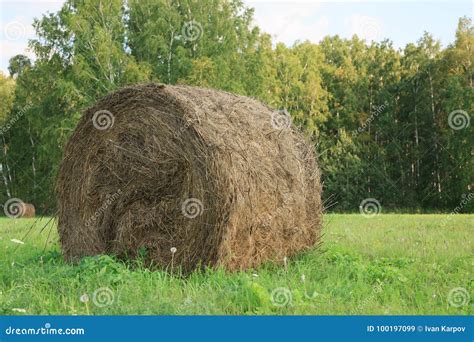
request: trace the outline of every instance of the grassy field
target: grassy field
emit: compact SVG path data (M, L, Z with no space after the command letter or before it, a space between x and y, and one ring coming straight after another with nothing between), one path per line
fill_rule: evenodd
M287 261L286 267L269 264L255 270L231 274L221 270L198 271L185 279L160 271L152 272L142 267L139 261L125 264L108 256L87 258L77 265L68 265L63 262L53 222L40 234L41 222L25 237L34 220L30 219L12 220L0 218L0 314L99 314L251 314L379 314L386 315L409 314L472 314L474 306L468 298L474 295L472 242L474 222L474 215L454 215L449 220L447 215L403 215L387 214L369 218L358 215L329 214L325 216L325 233L323 247Z

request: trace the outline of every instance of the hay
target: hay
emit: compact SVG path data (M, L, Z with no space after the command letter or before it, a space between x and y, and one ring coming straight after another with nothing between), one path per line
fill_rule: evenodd
M311 145L292 127L284 127L289 118L252 99L220 91L183 86L169 86L148 84L126 87L107 96L86 112L66 146L57 184L59 234L65 258L72 261L84 256L108 253L132 258L145 251L150 263L161 266L179 265L187 272L201 265L222 266L230 270L255 267L267 260L280 261L311 247L319 240L322 216L320 175Z
M35 208L33 204L27 203L23 203L23 209L21 217L24 218L31 218L35 217Z

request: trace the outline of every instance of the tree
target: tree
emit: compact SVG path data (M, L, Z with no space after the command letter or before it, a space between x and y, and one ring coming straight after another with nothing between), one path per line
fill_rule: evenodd
M13 57L9 59L9 65L8 69L11 77L16 77L22 73L25 69L31 67L31 63L30 59L26 56L21 54Z
M62 154L62 147L75 126L83 110L108 92L124 85L149 79L149 71L146 66L136 62L124 47L126 41L125 34L124 9L121 1L70 1L66 2L59 12L46 15L34 23L39 39L31 41L30 45L37 57L34 65L24 69L18 74L13 112L23 114L19 118L14 130L10 130L5 138L10 147L9 160L14 161L12 168L12 192L23 200L36 204L40 212L53 212L55 205L53 193L55 177Z
M324 200L328 205L336 201L335 210L356 210L361 200L371 197L378 199L386 209L403 207L453 210L473 188L472 178L474 137L471 124L455 130L449 122L452 113L460 113L467 123L474 109L474 30L471 18L460 18L455 42L445 49L429 34L400 50L395 50L389 40L369 44L355 36L350 39L326 37L318 44L297 41L292 47L277 43L253 24L253 11L238 0L110 0L68 0L58 12L45 15L33 24L39 38L29 43L36 56L34 64L26 56L18 55L11 59L9 70L11 77L0 76L0 124L14 120L14 126L2 135L1 171L3 180L0 191L3 197L15 196L35 204L39 212L52 213L55 206L53 192L56 172L62 155L62 148L85 109L107 93L130 83L153 81L171 84L181 83L221 89L254 97L291 114L293 121L314 143L319 156L324 184ZM464 211L474 210L474 200L462 207Z
M14 95L15 83L14 79L10 77L6 77L3 73L0 72L0 125L4 124L6 119L12 108L14 99Z
M15 82L13 78L7 77L0 72L0 134L1 138L0 143L1 150L0 155L0 166L1 182L3 191L0 192L0 196L11 197L11 179L10 168L8 162L8 154L9 146L6 142L4 134L11 128L10 125L13 124L7 121L10 115L13 106L14 98Z

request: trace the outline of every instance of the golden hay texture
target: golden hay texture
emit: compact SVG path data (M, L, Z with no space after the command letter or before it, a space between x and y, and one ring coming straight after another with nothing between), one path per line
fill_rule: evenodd
M288 117L252 99L221 91L185 86L167 86L155 84L142 84L124 88L107 96L84 114L65 149L57 183L59 235L66 260L76 260L84 256L107 253L132 258L143 252L150 264L166 267L180 265L185 272L201 266L222 266L229 270L255 267L268 260L279 262L311 247L319 241L322 215L320 175L312 147L296 129L289 125Z
M35 217L35 208L33 204L27 203L23 203L23 209L21 217L26 218L31 218Z

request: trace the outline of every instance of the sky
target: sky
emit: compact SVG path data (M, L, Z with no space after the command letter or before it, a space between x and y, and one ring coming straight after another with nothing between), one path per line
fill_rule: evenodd
M407 43L415 42L422 36L424 31L428 31L445 46L453 42L458 20L461 16L474 17L474 0L452 0L410 1L406 0L390 1L385 0L359 1L350 0L338 1L298 0L294 1L282 0L243 0L247 6L255 8L255 24L274 37L274 40L290 45L298 40L302 41L307 40L317 43L326 35L339 35L348 39L355 34L369 41L380 41L388 37L396 48L403 48ZM0 0L0 71L7 72L9 58L17 54L25 54L35 59L27 48L28 40L36 37L32 25L34 18L39 18L47 12L56 12L62 5L64 0Z

